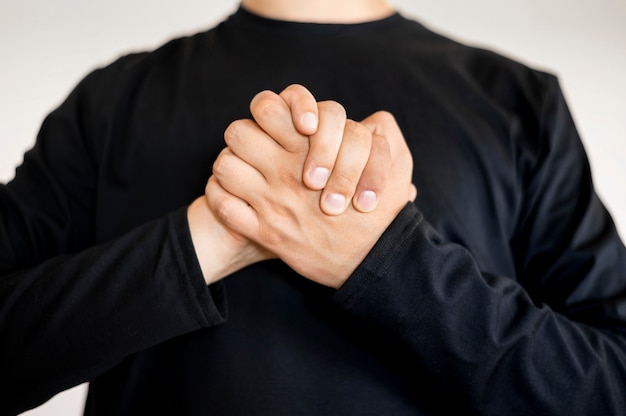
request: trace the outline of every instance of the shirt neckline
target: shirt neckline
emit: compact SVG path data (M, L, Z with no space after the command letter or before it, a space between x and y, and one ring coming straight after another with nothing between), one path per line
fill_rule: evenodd
M236 12L228 19L237 26L246 30L268 32L272 32L278 34L283 34L288 33L294 35L345 35L382 30L386 30L397 25L405 19L397 12L395 12L389 16L381 19L357 23L319 23L279 20L261 16L247 10L240 5Z

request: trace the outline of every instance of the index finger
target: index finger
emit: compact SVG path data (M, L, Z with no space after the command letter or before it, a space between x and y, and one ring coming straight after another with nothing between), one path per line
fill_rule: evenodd
M292 84L283 90L279 95L287 104L291 111L293 124L298 132L304 135L311 135L317 133L319 116L317 103L315 98L309 90L300 84Z
M292 120L291 110L285 100L277 94L271 91L267 90L259 93L253 98L250 104L250 110L255 122L277 143L289 152L294 153L307 152L309 148L309 137L298 132Z

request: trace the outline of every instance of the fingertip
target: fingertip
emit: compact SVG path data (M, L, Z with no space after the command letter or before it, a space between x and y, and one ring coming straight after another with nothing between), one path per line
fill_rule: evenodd
M316 167L309 171L307 177L306 184L310 189L315 190L319 190L323 189L326 185L330 175L329 169L322 167Z
M321 207L322 210L325 214L334 216L342 214L345 210L347 206L346 203L346 199L343 195L334 193L325 194L322 200Z
M279 95L291 110L293 123L300 134L307 135L311 135L317 132L319 122L317 101L310 91L305 87L299 84L292 84L283 90Z
M314 112L308 111L302 115L301 119L301 123L300 130L301 128L301 133L307 135L311 135L316 133L318 128L318 116Z
M373 211L376 207L378 202L377 195L374 191L368 190L361 192L355 197L354 204L355 208L359 211L365 213Z

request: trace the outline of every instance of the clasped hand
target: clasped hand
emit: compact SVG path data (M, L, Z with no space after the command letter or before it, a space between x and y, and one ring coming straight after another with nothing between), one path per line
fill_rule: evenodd
M339 288L362 261L380 236L407 202L415 198L416 191L411 182L412 158L399 128L390 113L379 112L358 123L348 119L342 105L331 101L317 102L308 90L298 85L293 85L278 94L266 90L253 98L250 108L254 120L239 120L232 123L225 132L226 147L213 165L213 174L207 184L205 198L193 203L188 214L194 243L205 278L210 283L247 265L261 260L278 257L301 275L323 285ZM204 218L203 233L194 227L195 219ZM193 214L202 211L202 216Z

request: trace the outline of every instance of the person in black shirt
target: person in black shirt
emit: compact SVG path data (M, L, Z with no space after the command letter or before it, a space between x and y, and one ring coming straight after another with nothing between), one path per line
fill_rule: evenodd
M131 54L89 74L43 124L37 140L11 182L0 188L0 332L1 414L13 414L38 405L59 391L89 380L90 384L85 414L357 415L476 414L622 414L626 405L626 251L609 216L594 192L587 159L556 78L486 50L465 46L437 34L391 10L383 0L301 1L244 0L240 9L212 30L172 41L150 53ZM363 171L360 184L347 189L347 198L334 209L333 171L323 189L308 181L318 155L333 167L358 154ZM340 140L318 134L330 116L327 104L345 109L345 129ZM314 148L321 143L365 143L374 161L381 152L382 178L361 152ZM373 179L375 202L358 210L360 191L369 189ZM320 120L308 131L302 117L316 110ZM310 150L290 147L310 137ZM295 101L281 92L299 90Z

